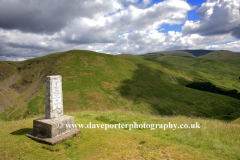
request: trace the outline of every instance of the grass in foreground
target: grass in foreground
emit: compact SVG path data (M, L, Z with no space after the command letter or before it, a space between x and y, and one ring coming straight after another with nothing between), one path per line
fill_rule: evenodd
M160 159L240 159L240 125L236 124L223 122L216 120L193 118L182 116L169 117L144 115L130 112L121 112L117 111L105 112L85 111L87 112L68 114L74 116L76 124L89 124L89 122L96 124L108 124L112 123L131 124L135 122L138 124L169 124L169 123L178 125L183 124L193 124L197 122L200 124L200 129L165 129L167 130L159 129L152 130L148 129L134 129L130 130L126 129L89 129L83 128L81 133L75 137L55 146L39 143L23 135L32 130L32 120L37 118L21 120L22 121L0 122L0 159L75 159Z

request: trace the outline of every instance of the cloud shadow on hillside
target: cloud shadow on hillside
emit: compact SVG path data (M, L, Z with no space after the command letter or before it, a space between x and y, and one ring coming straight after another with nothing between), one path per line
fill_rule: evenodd
M148 103L152 108L149 110L153 110L158 113L154 113L154 114L169 115L173 115L173 113L171 109L162 108L159 104L160 100L161 102L162 96L161 98L162 93L160 92L162 87L158 87L163 84L159 84L162 83L161 78L165 73L159 70L156 70L146 66L142 64L137 64L138 68L139 69L135 70L133 75L131 79L125 79L122 83L122 84L118 89L123 97L129 100L129 108L131 111L131 106L136 106L140 104L141 103ZM166 84L163 85L167 85L167 82Z
M123 97L129 100L129 108L126 110L134 110L132 111L141 110L144 114L144 110L149 113L149 110L153 111L152 114L161 115L166 115L170 116L175 115L180 115L191 116L204 117L230 121L234 120L240 117L239 111L236 107L240 103L227 99L220 102L229 103L230 108L222 106L222 108L214 108L222 105L217 102L216 103L217 97L214 97L214 99L204 100L205 97L210 96L198 91L192 91L191 94L197 94L191 96L198 100L198 95L203 96L201 101L196 101L188 97L184 97L183 92L189 92L188 86L182 92L180 87L185 87L182 85L170 83L171 81L168 74L163 72L160 70L151 68L145 65L141 64L137 64L138 68L134 71L131 79L127 79L123 80L119 88L117 88L121 95ZM146 104L150 105L150 110L146 107L142 109L140 106ZM176 89L179 90L175 93L174 93ZM202 102L204 106L200 106ZM196 106L196 102L198 103Z

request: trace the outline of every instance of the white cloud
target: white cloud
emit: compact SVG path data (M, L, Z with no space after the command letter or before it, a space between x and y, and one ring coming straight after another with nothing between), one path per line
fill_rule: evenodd
M103 0L90 0L92 1L84 0L71 0L71 2L68 0L47 0L49 1L43 0L0 0L0 27L4 29L16 29L20 30L24 32L39 33L44 33L51 34L59 31L64 28L76 18L81 17L93 18L97 15L105 16L103 15L114 12L124 7L116 0L107 1Z
M191 34L196 33L203 35L213 35L230 33L237 38L240 38L240 4L239 0L207 0L207 2L203 3L199 9L196 12L202 20L192 21L187 20L183 27L182 28L183 33L187 34Z
M22 58L12 57L0 56L0 61L23 61L28 59ZM32 58L34 57L29 57Z
M143 8L147 7L147 5L151 4L152 0L142 0L141 4L138 6Z
M222 35L207 36L202 36L198 34L182 35L182 33L180 32L170 31L166 34L159 32L159 34L157 30L152 30L148 31L133 31L133 32L120 35L118 41L109 46L105 45L104 47L100 45L95 45L90 49L95 50L97 50L103 52L110 52L115 55L118 51L120 53L141 54L160 51L164 50L187 49L206 49L205 47L212 43L213 42L219 43L223 43L227 41L233 41L236 39L230 35L232 34ZM229 46L229 50L231 50L231 47Z
M240 40L238 41L231 42L224 44L210 45L205 47L205 49L214 50L229 50L233 51L238 52L240 53Z
M60 34L65 43L76 43L80 44L89 43L112 43L116 41L118 34L128 32L132 30L137 31L150 30L154 30L158 28L163 24L167 24L171 25L183 23L187 17L187 12L193 8L186 2L181 0L169 0L159 3L155 4L149 8L143 9L136 7L138 6L129 5L129 7L118 11L112 14L105 16L100 15L96 14L93 18L81 17L78 18L73 21L72 24L67 27L62 31L65 34Z
M42 50L49 51L53 51L59 49L60 49L65 46L66 46L63 42L59 41L57 41L58 36L57 34L49 35L45 35L30 33L24 33L17 30L7 31L9 30L4 30L0 29L0 41L6 45L10 46L14 48L28 48Z

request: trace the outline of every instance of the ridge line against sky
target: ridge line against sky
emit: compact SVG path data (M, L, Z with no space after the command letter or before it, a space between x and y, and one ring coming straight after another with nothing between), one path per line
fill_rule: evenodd
M121 53L138 54L169 50L192 49L225 50L240 52L240 0L163 0L113 0L109 1L101 0L11 0L0 0L0 61L19 61L31 58L43 56L47 54L75 49L85 50L89 50L116 55Z

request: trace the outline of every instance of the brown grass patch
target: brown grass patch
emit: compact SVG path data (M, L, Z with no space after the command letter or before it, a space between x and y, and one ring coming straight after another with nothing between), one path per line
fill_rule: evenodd
M4 101L7 101L6 97L2 94L1 93L0 91L0 99Z
M103 63L107 63L103 57L99 56L97 56L97 60Z
M110 83L105 81L101 83L103 84L101 85L105 88L103 89L113 90L115 90L113 89L119 86L115 83Z
M81 54L80 59L84 62L88 60L88 57L83 55L82 56Z
M81 76L86 75L95 75L95 73L91 72L90 73L84 72L80 72L80 74Z
M73 112L75 111L79 111L79 105L77 103L79 98L78 95L78 90L73 90L75 91L64 91L63 97L63 101L64 111L68 112L69 111Z
M111 108L111 104L105 100L105 97L101 94L97 92L91 92L87 94L87 100L91 106L92 107L102 109L107 109Z
M124 63L125 63L125 60L120 58L117 59L119 60Z

